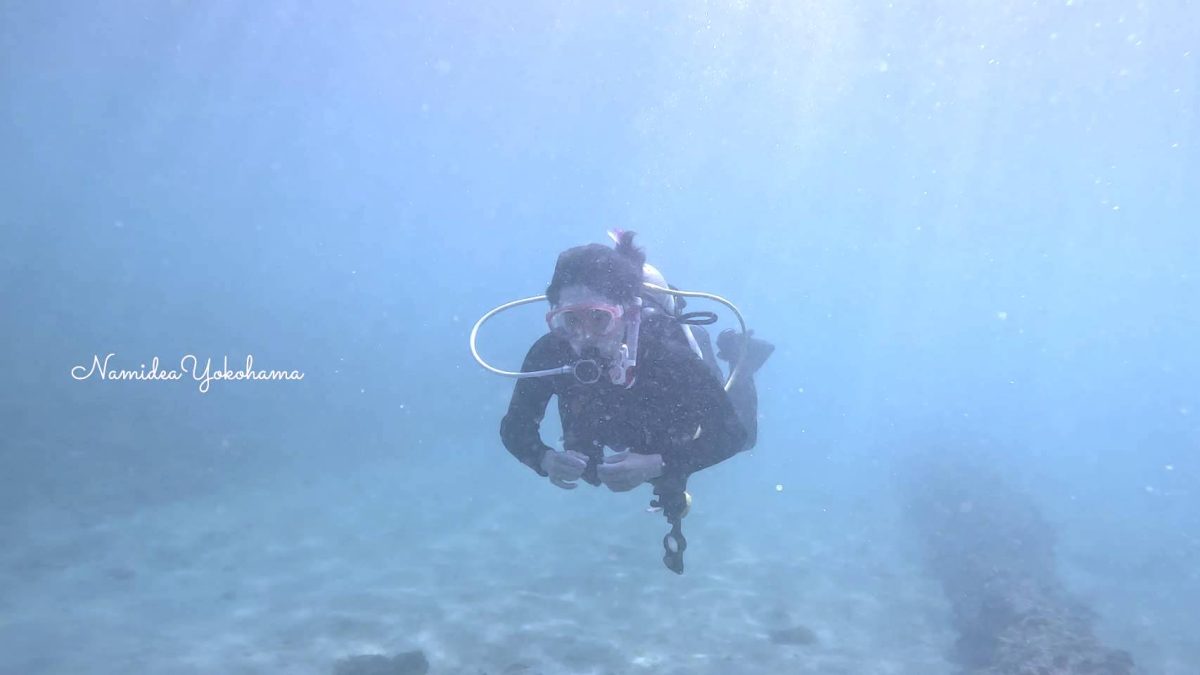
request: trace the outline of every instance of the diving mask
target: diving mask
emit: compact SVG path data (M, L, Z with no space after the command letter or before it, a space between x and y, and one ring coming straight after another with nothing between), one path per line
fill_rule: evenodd
M580 303L563 306L552 310L546 314L546 322L551 331L569 339L573 337L597 337L606 336L614 332L620 319L626 313L622 306L599 303Z

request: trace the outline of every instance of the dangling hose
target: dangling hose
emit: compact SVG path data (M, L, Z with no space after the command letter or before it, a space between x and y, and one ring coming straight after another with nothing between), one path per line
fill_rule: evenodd
M677 574L682 574L684 570L683 555L687 547L687 541L682 532L681 523L690 507L690 497L683 485L657 485L655 491L658 498L650 502L652 508L661 509L672 527L662 540L664 550L663 561L666 567Z

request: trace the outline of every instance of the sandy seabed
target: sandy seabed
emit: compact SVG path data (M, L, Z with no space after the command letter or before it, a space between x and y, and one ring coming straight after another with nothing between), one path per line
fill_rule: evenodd
M941 588L925 575L892 507L776 492L774 485L745 489L705 482L684 528L690 541L686 575L676 576L662 567L660 539L668 527L661 516L644 512L650 490L618 495L585 486L568 494L530 476L505 471L499 486L429 468L420 472L394 462L302 480L283 478L112 516L46 506L27 510L8 520L0 553L0 672L26 674L332 673L339 658L423 651L432 674L505 675L802 673L871 675L955 673L946 657L955 637Z

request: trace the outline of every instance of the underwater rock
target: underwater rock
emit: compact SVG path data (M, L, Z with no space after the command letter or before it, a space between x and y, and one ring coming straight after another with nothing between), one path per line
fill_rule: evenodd
M418 650L399 654L391 657L376 654L370 655L360 655L344 658L337 661L334 666L333 675L427 675L429 668L429 664L423 652Z
M814 644L818 641L817 636L811 629L803 626L795 626L789 628L771 631L768 633L771 643L783 645L810 645Z
M1028 497L1009 487L986 463L973 462L948 451L908 468L907 514L923 545L928 571L940 582L953 610L952 614L958 634L955 657L969 675L1129 675L1135 671L1130 655L1101 644L1092 631L1093 613L1067 592L1055 574L1054 533Z

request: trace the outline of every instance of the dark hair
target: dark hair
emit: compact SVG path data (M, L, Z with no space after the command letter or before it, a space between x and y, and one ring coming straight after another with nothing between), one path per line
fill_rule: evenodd
M641 292L645 259L644 251L633 244L635 233L630 231L622 231L618 234L616 246L612 248L597 243L570 248L558 256L552 279L546 291L547 298L551 304L558 304L559 296L564 287L577 284L585 286L620 304L629 303Z

